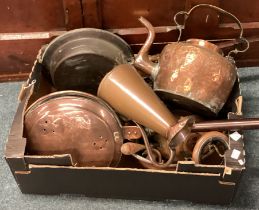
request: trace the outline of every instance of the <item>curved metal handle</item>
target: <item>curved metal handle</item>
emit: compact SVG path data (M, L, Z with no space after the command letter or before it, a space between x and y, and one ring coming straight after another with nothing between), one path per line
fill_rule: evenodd
M212 148L217 152L220 157L224 157L224 154L221 154L216 145L211 145L210 149L210 151L204 156L206 157L202 157L202 153L206 145L207 145L213 141L219 141L225 148L223 149L228 150L229 148L229 138L224 134L220 132L216 131L210 131L212 132L207 132L203 134L202 135L198 140L195 146L194 147L192 155L192 160L197 164L201 164L201 160L211 155L211 154L215 151L211 150Z
M213 5L207 4L200 4L191 8L188 12L186 11L181 11L175 14L174 17L174 21L179 31L178 41L178 43L181 38L182 33L182 29L184 29L186 20L183 25L180 25L177 20L177 17L180 15L184 15L186 18L187 19L192 12L196 9L200 7L205 7L213 9L221 13L231 17L236 22L240 29L240 33L238 39L240 44L241 43L245 43L246 45L247 46L243 49L239 49L235 48L235 49L230 51L227 56L228 58L232 53L236 54L240 52L244 52L248 50L249 46L249 44L248 40L243 37L243 28L240 21L239 20L236 16L229 12L223 9Z
M164 163L162 162L157 162L154 157L152 151L151 146L150 146L148 138L144 130L141 125L140 125L136 122L134 122L140 130L145 144L147 153L149 160L151 163L152 164L157 167L162 168L168 167L173 161L173 160L175 156L175 152L169 147L170 152L170 156L168 160L166 160L168 161Z

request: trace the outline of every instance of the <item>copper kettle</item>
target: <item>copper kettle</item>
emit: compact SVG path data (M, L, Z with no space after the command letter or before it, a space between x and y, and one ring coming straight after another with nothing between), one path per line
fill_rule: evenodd
M236 79L237 75L236 67L234 61L230 55L233 53L243 52L247 50L249 46L249 44L247 40L243 38L243 29L239 20L232 14L222 9L212 5L205 4L201 4L194 7L188 12L182 11L177 13L174 18L176 24L180 32L178 42L176 42L166 45L161 53L158 63L155 63L149 60L148 53L155 37L154 27L145 18L141 17L139 20L148 30L148 37L146 41L137 56L135 62L135 67L150 75L154 81L154 89L160 96L173 101L185 108L203 115L216 115L221 109L225 103L231 91ZM181 35L181 31L184 26L179 25L176 17L181 14L185 15L187 19L191 12L198 7L208 7L216 10L233 18L240 28L239 42L246 42L246 47L243 51L237 49L230 51L226 57L224 57L221 49L212 43L201 39L190 39L184 42L179 42Z

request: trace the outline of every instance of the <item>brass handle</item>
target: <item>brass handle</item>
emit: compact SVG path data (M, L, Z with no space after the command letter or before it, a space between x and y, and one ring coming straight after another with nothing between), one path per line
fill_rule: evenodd
M249 48L249 43L247 39L243 37L243 28L240 21L239 20L236 16L229 12L223 9L213 5L207 4L200 4L193 7L187 12L188 11L183 11L177 12L174 16L174 21L179 31L178 42L180 41L182 33L182 29L184 29L186 20L183 25L180 25L177 20L177 17L180 15L184 15L186 18L187 19L192 12L196 9L200 7L205 7L213 9L221 13L231 17L237 24L240 29L240 33L238 38L238 42L241 43L245 43L246 45L244 49L240 49L236 48L235 49L230 51L227 56L228 58L232 53L236 54L240 52L244 52L248 50Z

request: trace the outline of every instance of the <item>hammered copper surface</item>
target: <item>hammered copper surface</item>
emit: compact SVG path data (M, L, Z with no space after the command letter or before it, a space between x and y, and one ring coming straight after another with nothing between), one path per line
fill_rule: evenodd
M71 154L73 163L77 166L116 166L120 159L121 155L120 148L123 142L120 123L115 114L110 107L100 99L92 95L77 91L61 91L50 94L39 99L28 108L25 115L25 130L27 141L27 152L32 155L46 155L67 154Z
M214 52L211 48L207 49L206 41L202 40L199 41L199 45L191 40L184 43L174 43L166 46L161 53L160 62L160 70L154 83L154 89L158 92L165 92L166 97L190 109L209 112L218 113L225 103L231 91L236 79L236 70L233 64L229 62L229 60L218 53L216 47Z
M193 39L180 43L178 42L167 45L162 52L158 63L152 63L148 58L147 54L155 36L153 27L145 18L141 17L140 20L143 25L148 29L149 34L147 39L136 59L135 65L147 73L151 74L154 80L154 90L159 93L162 97L168 98L181 105L181 106L203 114L217 114L223 106L229 95L236 79L236 70L234 65L226 58L221 55L219 49L213 44L203 40Z

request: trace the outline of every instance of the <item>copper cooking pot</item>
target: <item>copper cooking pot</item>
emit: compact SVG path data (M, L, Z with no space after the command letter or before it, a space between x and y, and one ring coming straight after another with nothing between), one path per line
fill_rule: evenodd
M149 60L148 53L149 49L153 42L155 35L154 28L145 18L141 17L139 20L148 30L148 38L138 54L135 61L135 66L150 75L151 75L154 81L154 90L161 96L171 100L185 108L203 115L214 115L218 113L225 103L231 91L237 76L236 67L230 55L233 53L244 52L248 49L249 45L246 39L243 38L243 29L239 20L232 14L222 9L212 5L202 4L194 7L188 12L180 11L175 16L175 21L180 31L184 26L179 25L176 19L177 15L184 14L187 18L193 10L199 7L208 7L216 10L233 18L240 28L239 42L244 41L247 43L246 48L243 50L236 49L229 52L228 56L224 57L221 50L215 45L207 41L199 39L190 39L184 42L177 42L166 45L161 53L158 64ZM178 40L180 39L181 33L180 34Z
M48 71L46 71L51 79L56 89L61 90L79 90L88 92L94 94L96 94L99 83L108 71L118 64L129 63L133 62L133 55L129 45L122 39L118 36L110 32L104 30L92 28L83 28L81 29L77 29L67 32L53 40L46 48L41 58L41 62Z
M92 95L83 92L75 91L60 91L45 96L39 99L35 102L26 110L25 117L25 130L27 141L27 153L31 155L44 155L67 154L71 154L72 160L75 166L116 166L120 160L121 154L120 149L123 142L123 138L122 127L117 116L111 108L102 100Z

